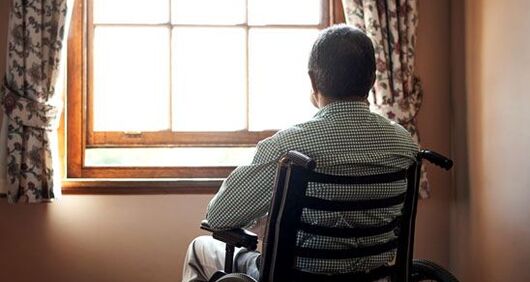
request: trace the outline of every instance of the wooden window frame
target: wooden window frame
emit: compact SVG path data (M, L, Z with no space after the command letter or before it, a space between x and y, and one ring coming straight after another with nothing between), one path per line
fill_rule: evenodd
M275 131L251 132L181 132L176 133L168 132L162 132L154 134L142 134L140 143L134 133L112 132L101 132L94 134L87 130L90 125L87 94L89 90L87 80L89 73L87 66L88 61L86 44L89 33L87 29L87 21L86 0L75 0L68 39L67 58L66 133L66 178L63 182L63 191L67 193L80 194L106 194L181 193L212 193L216 191L222 181L235 167L101 167L88 167L84 165L85 149L94 147L99 148L114 147L118 144L127 147L165 147L169 145L182 146L242 146L255 145L258 141L271 135ZM345 21L340 0L325 0L329 13L327 21L328 25Z

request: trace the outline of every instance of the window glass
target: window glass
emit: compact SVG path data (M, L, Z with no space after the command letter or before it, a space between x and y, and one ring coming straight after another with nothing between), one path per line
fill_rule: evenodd
M249 76L250 86L250 95L249 99L250 109L250 130L280 129L309 119L317 111L310 102L311 85L307 72L307 61L311 47L318 34L318 29L289 29L267 28L256 28L250 30L249 38L250 70Z
M273 24L280 25L296 24L307 25L319 25L322 20L322 0L248 0L248 22L252 25L269 25Z
M245 31L241 28L194 28L178 27L173 29L173 100L173 131L219 131L242 130L246 128L246 85L245 68L246 64L245 53Z
M93 106L94 122L93 126L95 131L152 131L169 129L169 114L170 108L168 104L170 83L169 64L169 29L165 27L96 27L94 32L93 55L94 68L93 73Z
M86 149L85 165L96 167L100 166L111 167L115 166L120 167L135 167L139 166L148 167L171 167L175 166L188 167L197 167L236 166L250 163L254 152L256 148L251 147L229 148L224 147L210 148L196 148L108 148Z
M172 0L172 23L177 24L240 24L245 22L246 18L246 13L245 0Z
M167 23L169 20L169 0L93 0L93 20L95 24L108 23L142 23L146 24L151 23Z

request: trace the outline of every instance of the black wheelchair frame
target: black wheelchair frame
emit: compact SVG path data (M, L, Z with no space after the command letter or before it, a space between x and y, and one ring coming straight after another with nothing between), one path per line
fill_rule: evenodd
M422 150L417 154L417 159L408 169L386 174L363 176L341 176L318 173L314 171L316 164L312 159L297 151L289 151L279 162L276 177L273 197L264 241L259 282L300 281L308 282L317 281L372 281L386 277L390 277L392 281L402 282L431 280L453 282L458 280L446 270L431 262L423 260L413 260L414 233L417 210L418 192L422 160L426 160L449 171L453 164L451 160L433 151ZM403 203L402 215L381 226L353 228L322 227L301 222L300 218L303 208L328 211L356 211L376 209L394 206ZM392 182L407 179L407 189L405 193L387 198L350 201L333 201L307 196L306 191L309 182L344 184L368 184ZM397 249L395 264L382 266L367 272L358 272L334 274L311 273L295 269L296 257L336 259L356 258L380 254ZM225 269L216 273L209 281L256 281L243 274L231 274L235 247L243 247L255 251L258 243L257 235L243 229L223 230L212 230L206 221L202 221L201 228L212 232L212 237L226 243ZM316 235L342 238L372 236L393 231L398 235L394 240L374 245L343 250L312 249L296 246L296 235L299 230Z

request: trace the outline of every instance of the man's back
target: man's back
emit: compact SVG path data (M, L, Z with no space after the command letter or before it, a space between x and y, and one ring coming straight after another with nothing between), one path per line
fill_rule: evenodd
M323 107L312 120L286 129L259 143L252 165L239 167L225 182L222 189L211 202L208 211L208 220L217 228L239 227L247 225L257 218L265 215L269 208L276 164L277 160L289 150L297 150L313 158L317 164L317 171L340 175L361 175L387 173L408 167L412 162L418 149L405 129L376 114L370 112L367 104L363 102L336 102ZM317 197L335 200L349 200L387 197L404 192L407 184L403 181L391 184L344 187L340 185L309 185L308 194ZM349 213L304 211L302 216L304 221L313 224L328 226L369 225L382 224L391 220L399 214L400 206L390 209L373 211L368 213ZM392 260L394 254L390 253L368 259L321 261L310 259L300 259L297 264L300 269L318 272L346 272L369 269ZM309 247L321 247L333 249L359 245L369 245L375 241L386 241L394 237L393 233L361 240L355 239L345 239L341 240L299 233L298 238L298 245Z
M230 174L208 206L207 218L213 229L226 229L247 226L266 215L270 207L277 162L288 150L297 150L316 160L318 171L330 174L345 175L362 175L387 173L406 168L412 163L418 150L409 133L399 125L369 111L368 97L376 77L375 52L370 38L360 30L344 25L336 25L323 30L313 45L308 62L308 72L313 92L310 97L314 106L321 109L312 120L279 132L273 136L258 143L252 164L238 167ZM307 191L311 196L336 200L349 200L388 197L406 191L406 182L402 181L389 184L383 184L345 187L310 184ZM303 211L301 219L308 223L325 226L378 225L390 221L401 211L398 207L362 213L319 212L308 210ZM332 260L298 259L297 266L303 270L330 273L361 271L392 261L394 254L390 253L368 258L351 260ZM185 273L190 273L185 277L196 277L209 278L208 266L220 266L222 247L214 245L209 239L193 241L188 251ZM369 245L390 240L395 234L390 232L379 237L338 239L298 233L297 245L334 249L341 249L359 245ZM244 258L240 256L236 260L238 264L253 266L242 271L257 276L257 253ZM200 255L202 250L217 250L216 256Z

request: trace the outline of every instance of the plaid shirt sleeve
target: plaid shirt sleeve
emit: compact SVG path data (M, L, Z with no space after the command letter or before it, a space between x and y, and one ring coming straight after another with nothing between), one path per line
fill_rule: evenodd
M257 218L264 216L268 211L272 197L272 191L277 161L281 157L282 153L272 138L268 138L259 142L256 148L256 152L250 165L239 166L231 173L223 183L219 191L210 202L208 206L206 218L212 228L221 230L248 226Z

